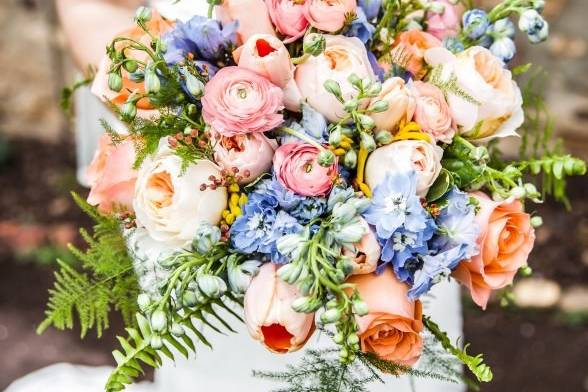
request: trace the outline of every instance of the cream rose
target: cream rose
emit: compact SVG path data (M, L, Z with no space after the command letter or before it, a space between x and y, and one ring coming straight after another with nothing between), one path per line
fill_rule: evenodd
M437 48L429 49L425 54L425 58L428 64L434 67L441 66L440 79L446 81L453 77L456 78L457 85L466 95L457 93L450 90L446 91L448 103L453 117L459 127L460 133L478 142L486 142L494 138L517 135L516 130L522 125L524 118L521 93L519 88L512 78L511 72L503 67L503 63L486 48L475 46L455 55L443 48Z
M373 103L382 100L388 102L388 109L380 113L374 113L370 116L375 121L377 129L382 130L395 131L398 127L401 121L410 121L415 111L415 99L412 95L410 90L406 86L404 80L398 77L392 77L384 82L380 94L376 97L371 99Z
M306 61L297 67L295 74L295 80L302 99L306 100L314 109L322 114L333 123L346 115L343 106L333 95L326 91L323 85L325 81L331 79L339 83L344 100L349 100L356 92L348 79L351 74L355 74L361 78L376 79L368 59L365 46L359 39L337 35L325 35L326 47L323 53L318 56L312 56ZM361 107L368 105L366 100Z
M417 195L424 198L441 171L441 160L443 153L443 148L421 140L402 140L379 148L374 151L369 157L366 164L365 175L367 184L372 189L382 183L388 173L394 172L415 170L417 176Z
M138 226L145 228L153 239L169 245L179 247L184 246L192 240L199 226L204 222L215 225L220 222L222 211L227 207L227 191L224 187L209 188L201 190L201 185L210 183L210 176L220 177L220 170L217 165L207 160L201 160L189 165L183 172L181 159L168 147L166 140L162 139L158 150L154 156L147 159L141 166L136 183L134 200L133 204Z

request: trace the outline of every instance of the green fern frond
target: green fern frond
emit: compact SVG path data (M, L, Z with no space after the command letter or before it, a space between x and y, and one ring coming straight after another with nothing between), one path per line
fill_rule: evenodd
M454 95L459 97L465 101L472 104L480 106L480 104L477 100L459 86L457 76L456 74L452 72L448 79L445 80L442 76L443 72L443 65L438 65L433 68L430 73L428 77L427 81L439 88L444 94L446 98L450 95Z

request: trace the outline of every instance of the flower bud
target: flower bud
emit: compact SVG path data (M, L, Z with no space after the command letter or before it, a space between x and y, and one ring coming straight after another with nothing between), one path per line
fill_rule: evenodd
M145 91L149 94L155 94L159 92L161 87L161 84L159 78L154 70L150 69L148 69L145 74L145 79L144 83L145 87Z
M341 89L339 83L331 79L329 79L325 81L323 85L326 90L337 97L340 98L342 94Z
M313 313L320 308L321 304L320 300L316 298L310 297L300 297L293 301L291 306L296 312L303 313Z
M342 133L340 127L336 127L330 134L329 137L329 144L335 147L339 146L342 140Z
M201 98L204 92L204 85L202 81L192 74L189 71L184 72L186 88L191 95L197 99Z
M199 301L198 300L197 295L192 291L188 291L188 290L183 292L181 299L182 299L182 304L186 307L193 307L197 305Z
M354 208L359 212L357 213L362 213L369 208L369 207L371 203L369 199L368 198L360 197L355 197L349 201L350 204L354 206Z
M280 278L285 282L292 285L296 283L302 273L303 269L303 265L300 263L290 263L280 267L277 273Z
M313 278L311 277L310 277L305 279L300 283L298 287L302 295L309 295L315 283Z
M375 113L379 113L387 111L389 107L389 103L388 102L383 100L378 100L380 101L376 101L370 108L371 111Z
M359 342L359 338L357 334L353 333L354 334L349 335L347 339L347 344L351 346L354 346L358 344Z
M389 131L380 131L376 133L375 138L376 142L381 145L386 145L390 144L393 140L393 137Z
M470 154L471 158L477 162L485 162L489 160L489 154L487 148L483 146L479 146L475 148L470 152Z
M339 321L342 315L340 310L336 308L326 310L324 313L322 313L320 317L320 321L324 324L330 324Z
M116 72L113 72L108 74L108 85L111 90L116 92L120 92L122 90L123 84L122 78L120 74Z
M305 240L298 234L288 234L278 239L277 244L277 248L280 253L287 256L289 255L293 257L297 250L299 251ZM277 274L281 276L282 273L286 273L286 271L280 272L283 269L280 269Z
M214 298L219 298L226 292L227 288L225 282L220 278L216 276L212 275L203 275L197 278L198 286L200 290L206 297L216 299Z
M152 330L156 332L160 332L164 331L167 327L167 318L165 312L159 309L156 309L151 316L150 322Z
M324 52L326 46L326 42L325 38L322 34L316 33L312 33L305 36L303 43L303 50L305 54L309 54L315 56L317 56Z
M132 73L136 72L138 68L138 64L137 61L130 59L124 61L123 66L126 71L130 73Z
M373 82L367 90L366 93L368 96L373 97L377 96L381 91L382 90L382 86L381 82L377 81L375 82Z
M364 129L369 130L373 129L376 125L374 120L370 116L363 114L361 114L357 117L359 117L359 121L361 125Z
M362 237L366 234L366 227L359 222L357 223L349 224L340 230L335 232L334 236L337 241L343 244L352 244L360 241Z
M261 262L257 260L248 260L241 264L242 265L237 265L233 262L229 262L228 269L228 278L229 284L233 292L240 294L244 294L249 286L251 280L257 273Z
M143 293L138 296L137 301L139 308L144 313L151 304L151 301L149 296L147 294Z
M373 136L365 132L361 132L360 135L360 147L370 152L374 151L376 148L376 144L374 139Z
M516 199L522 199L526 197L527 193L524 187L520 186L518 186L511 189L510 194L512 196Z
M355 207L350 203L340 203L335 205L332 211L332 219L338 223L345 224L351 220L357 215L357 211Z
M163 341L160 335L152 335L150 339L150 345L153 349L157 350L162 348L163 346Z
M336 344L342 344L344 340L344 337L342 333L340 332L339 332L334 335L333 340Z
M348 101L345 102L343 106L344 110L349 113L350 113L358 109L359 103L357 99L353 98Z
M536 228L542 226L543 224L543 220L541 216L533 216L530 221L531 225Z
M348 76L348 81L354 86L359 89L362 87L362 82L358 75L354 73L353 73Z
M369 310L367 305L364 301L360 300L356 300L352 302L353 312L359 316L364 316L368 314Z
M347 257L343 256L339 260L336 265L337 269L341 270L346 276L350 275L352 273L354 269L354 265L352 261Z
M170 329L171 334L177 337L181 337L185 335L185 331L183 327L179 324L175 323L173 323Z
M539 13L534 9L528 9L521 13L519 19L518 26L521 31L532 34L541 29L543 19Z
M136 21L141 22L146 22L150 21L152 17L152 13L150 8L142 6L137 9L135 16Z
M333 152L329 150L325 149L320 152L317 157L317 160L320 166L327 167L328 167L332 166L335 161L335 156Z
M218 244L221 238L221 232L219 228L208 223L202 223L198 228L196 232L195 236L192 242L192 249L198 252L199 254L204 255L210 252L216 244Z
M123 105L121 109L120 114L122 120L128 122L133 121L136 116L137 112L136 104L133 102L126 101Z
M463 30L469 37L473 39L477 39L483 36L486 32L490 24L487 13L483 10L479 9L471 9L463 14L462 20L463 26Z
M357 163L357 154L355 150L351 149L349 150L348 150L344 157L344 163L343 161L344 166L348 168L349 169L353 169L356 167Z

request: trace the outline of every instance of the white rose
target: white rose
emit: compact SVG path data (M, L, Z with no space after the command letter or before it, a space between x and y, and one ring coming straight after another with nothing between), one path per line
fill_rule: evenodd
M204 222L216 225L220 222L222 211L227 207L227 190L223 187L213 189L200 190L201 184L210 184L209 176L220 178L220 170L217 165L207 160L201 160L189 165L182 173L182 161L167 145L167 141L162 139L158 151L154 156L147 159L140 168L135 188L134 207L138 226L145 228L153 239L171 246L181 247L187 245L193 238L199 226Z
M451 89L445 89L447 100L453 116L459 128L460 133L477 142L485 142L494 138L517 135L516 130L522 125L524 118L521 93L519 88L512 78L511 72L503 67L503 63L486 48L475 46L455 55L443 48L437 48L429 49L425 54L426 62L433 66L443 66L440 78L444 82L455 76L457 85L465 94L460 94Z
M341 103L330 93L323 86L326 80L330 79L339 83L344 100L348 100L356 95L356 91L348 80L350 74L355 74L360 78L368 78L372 80L377 80L368 59L365 45L357 38L338 35L325 35L326 45L325 51L318 56L312 56L296 68L295 75L295 81L302 99L307 101L311 107L322 114L332 122L338 121L346 114ZM362 105L367 105L367 99Z
M421 197L425 197L429 189L435 181L441 170L441 160L443 153L443 148L421 140L402 140L379 148L374 151L369 157L366 164L365 173L366 183L372 190L381 183L383 182L387 174L395 172L402 172L414 170L417 176L417 195Z

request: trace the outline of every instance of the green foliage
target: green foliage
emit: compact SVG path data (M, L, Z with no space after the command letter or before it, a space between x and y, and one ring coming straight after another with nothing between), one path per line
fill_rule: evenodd
M138 287L131 260L127 253L124 240L120 232L119 222L113 218L100 215L94 208L76 194L72 193L74 199L81 209L95 220L93 235L82 229L80 232L89 247L84 252L70 244L70 250L79 262L73 265L57 260L61 270L55 273L56 282L49 292L50 296L47 307L45 320L39 325L37 332L41 333L51 326L61 330L73 328L76 314L81 330L82 338L93 327L99 337L109 325L109 314L113 308L121 313L125 323L131 324L136 310L135 300L138 293Z
M60 104L61 109L69 116L72 114L72 101L74 93L80 88L88 85L92 83L95 77L96 71L95 67L89 66L85 78L70 85L63 88L61 93Z
M467 354L468 345L465 345L463 350L452 344L446 332L442 331L439 326L428 317L424 315L423 320L425 326L440 343L445 350L453 355L465 365L480 382L490 382L493 377L490 367L483 362L482 353L474 356Z
M443 71L443 65L438 65L432 69L428 76L427 81L432 84L439 88L444 94L447 99L447 95L454 95L459 97L468 102L477 105L481 105L478 101L459 86L459 85L456 73L451 73L450 77L446 80L442 77Z

